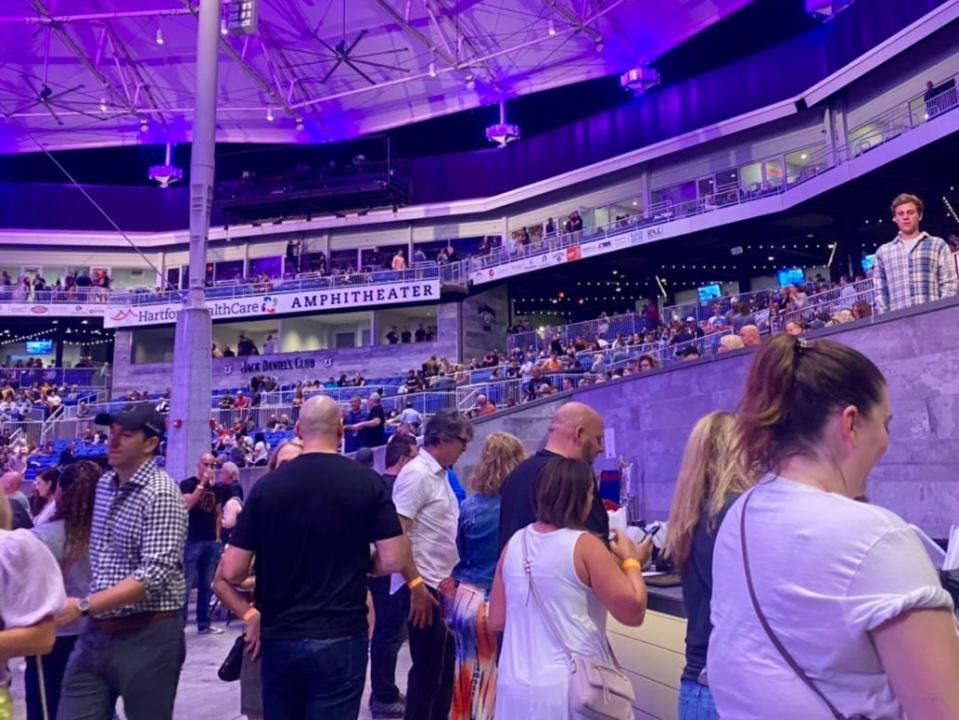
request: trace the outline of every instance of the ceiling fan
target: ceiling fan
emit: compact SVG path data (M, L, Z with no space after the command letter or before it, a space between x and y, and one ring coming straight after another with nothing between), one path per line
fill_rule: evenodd
M361 30L351 43L346 40L346 0L343 0L342 36L340 41L333 45L319 37L318 28L312 32L313 37L332 55L335 61L320 82L326 83L338 68L344 64L348 66L371 85L377 84L359 65L405 73L410 72L409 68L368 60L373 57L408 52L408 48L404 48L360 54L355 53L357 46L368 33L366 29ZM317 64L328 61L324 59L305 63L301 63L296 66Z
M14 109L4 113L5 117L10 117L30 110L41 105L61 127L65 124L58 114L57 110L80 114L101 121L106 118L87 112L64 102L63 97L71 94L83 88L83 84L55 91L45 81L38 87L30 76L22 75L23 79L32 92L32 100Z

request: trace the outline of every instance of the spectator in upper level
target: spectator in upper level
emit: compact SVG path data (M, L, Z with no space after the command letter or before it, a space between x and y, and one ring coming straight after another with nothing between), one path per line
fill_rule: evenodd
M427 332L423 324L421 322L417 328L414 332L414 336L415 342L424 342L427 337Z
M412 342L412 334L408 327L404 327L400 337L402 343L406 344Z
M660 366L658 358L653 354L645 354L639 357L638 366L640 372L644 372L656 369Z
M262 351L264 355L270 355L274 353L276 349L276 345L274 337L272 334L268 334L264 342Z
M876 250L874 271L876 311L882 313L928 302L955 295L959 289L956 265L946 241L919 230L923 214L923 202L917 196L903 193L895 198L891 207L893 219L899 230L897 237Z
M225 345L223 350L222 357L227 358L231 358L236 356L236 354L229 345Z
M233 407L239 409L245 409L250 407L250 402L249 398L245 395L243 390L238 390L235 401Z
M546 238L550 238L556 234L556 225L552 217L548 217L544 224L543 229L543 236Z
M413 263L422 263L427 262L427 258L424 252L421 247L415 247L413 255Z
M761 341L759 328L754 324L745 324L742 328L739 334L744 346L749 347L759 345Z
M402 248L395 253L392 259L391 267L393 271L403 271L407 269L407 264Z
M247 337L243 334L240 334L238 342L238 356L248 356L259 355L259 351L252 339Z
M76 277L75 283L77 287L84 290L90 288L93 283L90 277L88 269L84 269L78 277Z
M399 341L399 336L397 328L394 324L386 334L385 337L389 345L396 345Z
M299 238L293 238L286 244L285 263L289 274L294 274L299 272L299 267L301 248L301 244Z

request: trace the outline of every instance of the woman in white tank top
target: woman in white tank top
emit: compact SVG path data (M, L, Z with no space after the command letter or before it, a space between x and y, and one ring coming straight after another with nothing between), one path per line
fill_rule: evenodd
M593 471L586 463L556 456L545 465L536 480L537 521L514 535L502 553L492 591L489 618L492 629L505 631L498 671L496 717L529 720L562 720L577 717L568 706L569 663L559 640L553 635L531 593L524 567L524 539L527 544L531 575L547 611L572 654L605 657L606 611L626 625L637 626L643 622L646 606L646 590L640 568L652 551L649 540L637 547L625 534L617 532L608 551L601 540L581 529L591 506L596 485Z

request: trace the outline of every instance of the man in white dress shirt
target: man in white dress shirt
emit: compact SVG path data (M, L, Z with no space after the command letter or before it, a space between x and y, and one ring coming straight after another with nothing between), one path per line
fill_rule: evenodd
M447 408L439 412L427 422L424 433L424 445L417 456L402 468L394 484L393 499L403 530L411 543L411 554L402 573L393 576L392 591L409 611L409 640L412 663L408 678L405 719L410 720L447 720L451 703L455 661L455 643L442 618L438 596L439 583L449 577L459 558L456 543L459 507L447 477L447 470L459 459L473 435L473 430L465 415Z

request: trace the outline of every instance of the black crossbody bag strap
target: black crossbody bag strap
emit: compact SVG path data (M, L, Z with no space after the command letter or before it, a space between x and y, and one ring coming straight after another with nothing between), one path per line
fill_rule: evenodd
M746 538L746 510L750 499L753 494L751 490L745 496L740 520L741 548L746 580L748 589L754 610L760 622L770 641L793 671L812 692L816 694L829 709L833 717L837 720L856 720L846 718L823 694L801 668L781 642L771 627L761 608L754 589L748 557L748 552Z

